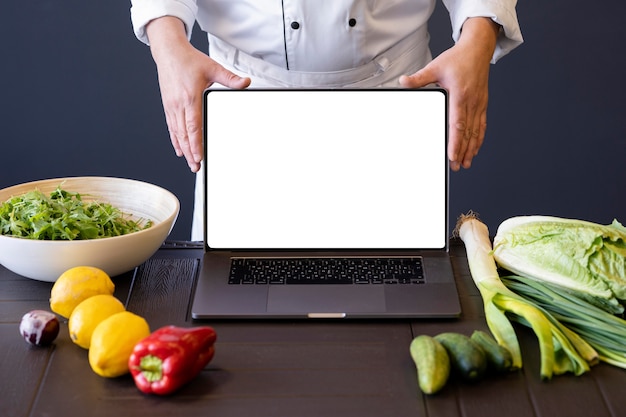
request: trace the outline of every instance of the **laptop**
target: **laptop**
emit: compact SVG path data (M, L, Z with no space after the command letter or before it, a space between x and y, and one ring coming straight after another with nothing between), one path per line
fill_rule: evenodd
M205 248L193 297L191 313L194 319L456 318L461 310L449 256L447 128L447 92L439 88L427 89L371 89L207 90L204 94L205 172L204 176Z

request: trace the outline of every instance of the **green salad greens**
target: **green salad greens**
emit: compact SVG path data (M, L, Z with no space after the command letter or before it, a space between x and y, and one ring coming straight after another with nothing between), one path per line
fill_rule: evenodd
M4 235L39 240L83 240L119 236L149 228L152 224L151 220L133 220L125 213L110 204L96 201L83 201L81 194L64 190L59 185L54 191L47 195L37 189L11 198L5 202L0 204L0 233Z

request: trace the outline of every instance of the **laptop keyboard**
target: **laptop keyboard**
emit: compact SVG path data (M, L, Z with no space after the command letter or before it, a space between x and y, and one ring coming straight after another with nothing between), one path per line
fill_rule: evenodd
M421 257L361 258L232 258L229 284L259 284L263 285L274 284L284 285L295 284L421 284L425 283Z

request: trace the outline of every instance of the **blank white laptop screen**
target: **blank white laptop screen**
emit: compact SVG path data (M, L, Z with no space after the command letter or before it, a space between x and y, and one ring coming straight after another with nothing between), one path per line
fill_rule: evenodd
M206 158L205 163L205 237L207 247L215 249L360 249L439 249L447 247L447 197L448 165L446 155L447 133L446 94L444 90L212 90L205 95Z

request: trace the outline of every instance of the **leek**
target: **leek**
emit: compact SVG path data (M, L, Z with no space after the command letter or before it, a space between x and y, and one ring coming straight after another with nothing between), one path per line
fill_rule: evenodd
M494 239L494 256L498 265L515 274L555 285L613 314L620 314L625 311L621 301L626 299L626 228L616 221L606 226L584 221L545 216L520 216L508 219L501 223Z
M573 295L550 284L519 276L506 276L501 278L507 287L528 299L532 300L546 310L556 319L572 332L571 337L581 337L598 352L600 360L622 368L626 368L626 321Z
M497 341L511 352L513 359L513 368L522 368L522 356L515 331L510 320L516 321L531 327L538 339L541 357L541 365L540 374L543 379L549 379L554 375L570 372L579 375L589 370L591 365L597 361L597 352L583 339L575 336L548 312L544 309L506 287L500 278L487 226L479 220L475 214L471 213L460 218L455 231L465 244L470 272L483 300L487 325Z

